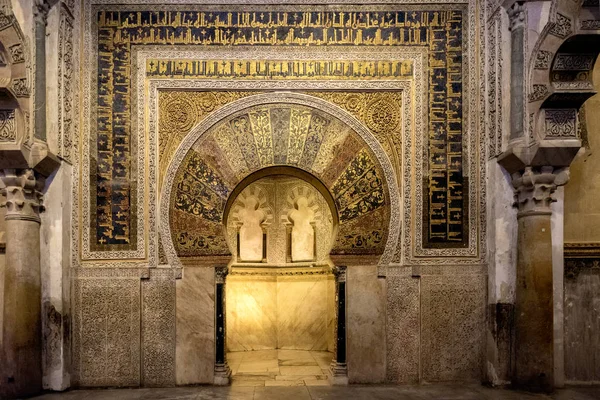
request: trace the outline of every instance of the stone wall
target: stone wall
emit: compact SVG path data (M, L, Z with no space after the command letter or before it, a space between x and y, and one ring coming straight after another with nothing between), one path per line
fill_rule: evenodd
M586 101L579 114L580 122L580 132L584 146L570 167L571 178L564 190L564 255L565 259L564 280L564 359L565 379L567 383L579 383L600 382L600 342L598 338L600 315L600 209L596 188L600 187L600 156L598 152L600 147L600 115L597 111L600 107L600 95L595 95ZM593 72L593 78L596 90L600 90L600 63L596 62Z
M400 268L387 277L387 372L386 381L397 383L435 382L444 381L482 381L484 374L483 363L485 351L486 295L486 275L481 273L464 274L458 271L450 275L443 272L432 275L415 275L410 269Z

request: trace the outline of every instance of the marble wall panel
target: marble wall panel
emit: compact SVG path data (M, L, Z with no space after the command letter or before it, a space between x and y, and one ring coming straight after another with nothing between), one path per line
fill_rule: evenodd
M333 337L335 317L334 282L332 276L322 275L302 275L298 276L272 275L253 275L249 276L231 275L227 278L226 300L227 304L227 345L229 351L238 351L264 349L290 349L324 351L333 348Z
M154 270L150 271L150 279L142 279L142 385L147 386L171 386L175 384L175 324L176 320L175 307L175 277L171 268Z
M228 351L238 351L268 349L273 349L277 347L277 291L277 276L250 276L252 277L229 275L226 282L226 296L227 340Z
M328 281L325 275L314 275L312 276L279 276L277 284L277 330L278 348L285 349L291 349L325 351L328 347L328 324L327 289Z
M74 283L74 297L75 307L73 334L73 360L75 384L82 387L105 386L138 386L140 382L140 276L123 277L119 272L111 276L103 272L104 277L77 278Z
M420 290L419 279L408 276L389 276L387 280L387 307L386 311L387 321L387 358L386 381L397 383L417 383L419 379L420 325Z
M385 344L386 340L385 327L385 308L386 304L385 281L377 277L377 266L352 266L347 269L347 346L348 377L350 383L376 383L385 381Z
M566 271L564 291L565 377L567 381L572 383L583 382L600 382L600 324L600 257L596 256L588 258L566 260Z
M421 277L421 346L422 380L427 381L459 381L480 380L483 372L484 338L486 295L487 288L485 275L473 274L471 275L425 275Z
M215 296L214 269L201 267L184 267L182 279L176 280L176 385L204 384L213 382L215 355Z

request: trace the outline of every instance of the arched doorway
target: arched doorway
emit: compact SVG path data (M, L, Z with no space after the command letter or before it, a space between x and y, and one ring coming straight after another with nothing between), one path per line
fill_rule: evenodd
M228 241L232 254L226 286L226 342L227 360L232 372L232 382L239 385L295 386L327 384L329 367L334 358L336 309L335 282L329 253L335 237L334 232L337 225L337 211L332 197L321 182L306 172L293 167L270 167L253 174L234 190L225 213Z
M334 222L330 228L336 234L327 253L317 251L313 254L384 259L391 257L398 239L398 231L389 227L399 221L399 202L391 163L372 134L355 119L336 106L311 96L288 93L272 93L246 97L220 109L207 118L186 137L174 156L165 176L161 197L161 240L169 265L179 267L182 259L207 260L217 266L229 264L229 271L221 268L216 283L216 368L221 376L228 373L225 358L225 300L221 297L226 293L224 276L231 271L232 262L243 260L237 245L233 247L227 229L228 214L249 181L268 174L273 179L274 169L283 168L296 171L296 178L310 181L315 193L321 193ZM335 333L336 373L345 374L345 285L344 265L332 265L329 261L326 268L338 270L336 282ZM248 258L256 263L262 263L261 251ZM248 208L255 211L261 200L256 198ZM304 262L306 268L311 267L304 256L295 261ZM299 208L309 206L309 203L292 205ZM287 263L278 262L280 268L288 268Z

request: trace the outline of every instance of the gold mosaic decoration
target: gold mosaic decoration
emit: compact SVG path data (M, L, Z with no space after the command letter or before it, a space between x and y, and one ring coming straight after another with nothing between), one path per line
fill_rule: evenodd
M243 91L228 92L222 91L160 91L159 97L159 185L162 181L165 172L175 152L182 141L192 128L199 123L210 113L231 102L259 92Z
M159 154L160 176L159 181L161 182L174 153L182 141L192 128L199 123L211 112L233 101L261 92L253 91L161 91L159 95ZM401 147L402 111L402 92L396 91L362 92L346 91L342 92L338 91L318 92L311 91L304 93L323 99L339 106L350 113L371 130L390 158L398 172L400 165L397 152ZM254 124L259 123L255 115Z
M183 160L176 174L170 200L170 223L173 242L179 256L226 255L230 253L223 234L223 214L227 200L238 183L249 174L266 167L278 165L297 167L314 175L324 184L332 195L337 209L341 235L334 246L332 252L351 254L381 254L387 235L390 202L383 181L383 170L370 149L358 134L336 118L322 111L306 106L278 103L251 107L233 114L210 128L192 147ZM372 214L385 218L372 218ZM352 230L343 228L352 225Z

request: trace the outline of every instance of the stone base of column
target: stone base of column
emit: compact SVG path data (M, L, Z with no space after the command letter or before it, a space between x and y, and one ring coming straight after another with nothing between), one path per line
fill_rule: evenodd
M333 361L330 366L330 371L329 369L330 374L329 379L331 385L338 386L348 385L348 376L347 363L338 363L337 361Z
M215 364L213 385L226 386L230 384L231 370L226 362L222 364Z

